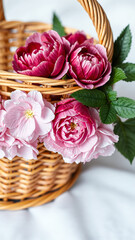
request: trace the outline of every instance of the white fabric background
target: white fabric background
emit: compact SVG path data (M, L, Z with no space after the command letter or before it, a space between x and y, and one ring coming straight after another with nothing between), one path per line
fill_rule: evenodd
M85 165L79 179L71 190L61 195L54 201L43 206L32 208L27 210L8 212L10 211L0 211L0 240L64 240L135 240L135 163L131 166L127 160L116 151L112 157L108 158L100 158ZM96 37L95 31L88 16L79 4L74 0L22 0L4 0L4 4L6 9L6 16L8 20L22 20L27 21L32 20L37 21L51 22L52 12L56 11L65 26L74 27L78 29L83 30ZM133 45L127 61L135 62L135 0L99 0L108 15L111 23L115 38L125 26L129 23L133 33ZM135 83L127 84L122 82L116 85L119 92L119 96L125 96L135 98L134 94L135 90Z

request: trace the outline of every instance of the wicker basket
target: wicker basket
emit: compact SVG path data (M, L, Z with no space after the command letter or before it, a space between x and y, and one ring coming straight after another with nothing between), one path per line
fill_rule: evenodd
M75 164L65 164L60 154L48 151L41 143L38 147L39 151L38 160L27 161L22 158L16 157L11 161L5 158L0 159L0 209L8 209L13 210L26 208L43 204L52 200L65 191L70 188L77 178L80 171L80 165ZM41 92L49 101L53 102L55 95L58 101L69 96L70 94L79 89L74 80L73 79L65 80L59 80L35 77L30 77L13 73L12 72L12 61L15 49L25 44L26 38L35 32L43 32L51 29L51 25L43 23L35 22L5 21L2 0L0 0L0 76L0 93L5 100L10 96L10 92L17 89L24 91L37 90ZM96 29L100 43L106 47L109 61L111 61L113 53L113 37L109 22L102 8L96 0L79 0L79 1L90 17ZM69 33L74 32L74 29L65 28L66 32ZM23 83L16 82L15 79L21 80ZM43 86L41 87L35 83L39 83Z

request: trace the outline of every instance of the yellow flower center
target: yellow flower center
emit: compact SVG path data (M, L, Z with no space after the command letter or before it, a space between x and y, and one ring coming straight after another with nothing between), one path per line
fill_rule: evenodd
M27 119L32 118L34 114L32 110L29 109L25 111L25 115Z
M76 124L73 122L72 121L70 125L72 131L73 130L76 128Z

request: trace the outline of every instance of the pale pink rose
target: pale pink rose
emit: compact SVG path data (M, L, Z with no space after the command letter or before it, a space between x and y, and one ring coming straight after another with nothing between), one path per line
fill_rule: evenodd
M67 73L69 67L69 63L67 62L67 58L70 48L70 44L64 37L60 37L58 33L52 30L48 31L41 34L39 33L35 33L26 40L26 44L25 47L21 47L17 49L15 55L14 54L13 66L14 70L18 73L26 75L37 76L53 78L60 79Z
M81 44L85 41L87 40L86 34L82 31L78 31L76 32L72 34L72 33L65 36L65 37L70 43L72 45L77 42L77 43Z
M70 76L74 79L79 86L86 89L91 89L96 88L102 86L107 82L109 81L111 72L111 63L108 61L107 56L106 50L102 45L98 44L94 45L91 40L86 40L86 41L81 44L82 45L76 44L71 50L69 57L69 72Z
M27 94L19 90L17 90L11 93L11 100L9 100L5 101L4 105L6 110L6 116L5 114L4 122L9 129L11 135L18 139L24 140L27 142L32 142L36 140L40 135L44 135L48 133L51 129L52 125L52 121L54 118L54 113L55 109L54 108L51 104L44 100L43 99L41 93L37 91L32 91Z
M88 108L72 98L73 99L67 99L57 103L55 113L55 118L53 121L53 128L44 139L44 144L47 149L51 151L57 152L61 154L66 162L70 163L75 162L77 163L82 162L87 162L95 158L96 159L99 155L104 156L111 156L115 149L114 143L118 141L118 136L114 134L113 129L113 124L108 125L102 124L100 120L98 110L92 108Z

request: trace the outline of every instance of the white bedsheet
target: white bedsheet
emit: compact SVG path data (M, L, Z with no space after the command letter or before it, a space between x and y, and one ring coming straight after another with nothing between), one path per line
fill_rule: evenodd
M71 190L61 195L54 201L42 206L20 211L0 211L0 240L88 240L135 240L135 162L131 166L127 160L116 151L112 157L108 158L100 158L85 165L79 179ZM91 35L96 37L95 31L87 15L76 0L22 0L4 0L6 11L7 20L25 20L23 21L35 20L51 22L52 11L56 11L61 18L64 25L84 30ZM129 23L133 33L133 45L127 61L135 62L135 0L99 0L108 15L111 23L115 38L125 26ZM125 96L135 98L135 83L127 84L121 81L117 87L120 96Z

